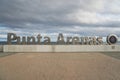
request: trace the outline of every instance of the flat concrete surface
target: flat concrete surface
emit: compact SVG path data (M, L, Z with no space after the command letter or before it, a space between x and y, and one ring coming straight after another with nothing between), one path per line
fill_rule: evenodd
M115 55L120 55L120 53L81 53L42 53L19 53L15 54L7 56L1 56L0 59L0 80L120 80L120 57L115 57Z
M9 56L14 54L16 53L11 53L7 52L9 53L0 52L0 57L1 57Z

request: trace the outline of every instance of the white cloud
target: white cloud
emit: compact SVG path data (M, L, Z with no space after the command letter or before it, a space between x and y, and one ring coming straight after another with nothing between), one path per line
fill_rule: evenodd
M89 34L93 35L94 34L101 35L105 35L109 33L114 33L119 34L120 28L120 8L119 10L120 5L120 1L118 0L73 0L48 0L4 0L0 0L0 23L1 24L5 25L2 27L6 27L6 29L1 30L0 31L1 32L0 34L4 33L13 32L20 34L25 34L27 35L35 33L58 33L62 32L63 33L76 34L81 35L79 34L85 35L89 35ZM0 27L0 29L2 29L1 26L0 24Z
M120 1L118 0L106 0L105 7L105 12L116 14L119 14L120 12L120 8L119 10L120 5Z
M100 22L99 21L97 18L97 13L95 12L91 12L80 10L75 11L77 12L72 13L71 12L68 16L69 19L73 20L78 23L84 23L88 24L92 23L92 24Z
M108 23L108 24L112 22L120 22L120 14L116 15L112 14L105 14L96 12L92 12L81 10L77 10L76 12L68 14L68 18L71 20L73 20L75 22L79 23L92 24L97 24L104 23L102 24L107 23Z
M0 34L0 38L7 38L7 35L3 34L5 35Z

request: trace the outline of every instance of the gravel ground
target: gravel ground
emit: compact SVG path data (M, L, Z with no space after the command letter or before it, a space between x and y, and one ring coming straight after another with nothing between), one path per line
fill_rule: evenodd
M10 55L8 56L0 57L0 80L120 80L120 60L117 58L112 57L105 54L97 53L18 53L16 54Z

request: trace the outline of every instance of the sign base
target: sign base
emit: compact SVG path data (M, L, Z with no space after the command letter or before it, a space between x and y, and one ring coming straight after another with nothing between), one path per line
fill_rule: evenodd
M3 45L3 52L120 52L120 45Z

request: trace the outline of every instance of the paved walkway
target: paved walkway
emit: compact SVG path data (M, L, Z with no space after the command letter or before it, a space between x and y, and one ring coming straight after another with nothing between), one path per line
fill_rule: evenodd
M3 57L0 57L0 80L120 80L120 60L100 53L17 53L19 54L15 54Z

